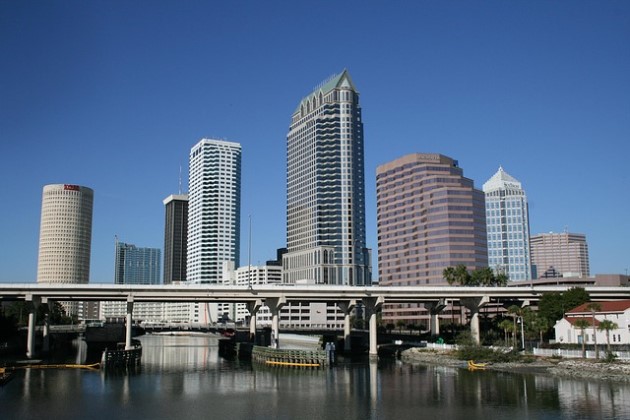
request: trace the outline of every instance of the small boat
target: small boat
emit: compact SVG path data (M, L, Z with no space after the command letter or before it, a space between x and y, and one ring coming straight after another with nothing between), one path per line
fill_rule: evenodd
M489 364L487 363L476 363L472 360L468 360L467 362L468 368L472 370L477 369L485 369L485 367Z

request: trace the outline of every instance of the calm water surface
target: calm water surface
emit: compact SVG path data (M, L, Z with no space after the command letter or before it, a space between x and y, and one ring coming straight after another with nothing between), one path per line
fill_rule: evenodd
M371 364L366 361L341 361L335 368L323 370L297 370L260 367L249 363L226 361L218 356L217 338L208 337L143 336L143 358L141 371L134 374L116 374L78 370L24 370L0 390L0 419L245 419L552 419L630 419L630 386L626 384L562 379L536 374L514 374L429 366L417 366L395 362Z

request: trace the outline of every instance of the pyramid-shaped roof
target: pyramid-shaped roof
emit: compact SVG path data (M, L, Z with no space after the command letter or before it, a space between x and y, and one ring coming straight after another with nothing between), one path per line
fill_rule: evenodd
M348 87L353 91L357 92L349 73L346 68L342 72L327 79L312 92L301 100L294 112L298 112L303 104L312 99L312 97L320 93L320 92L324 95L336 88L343 87Z
M522 187L520 181L519 181L510 175L500 166L498 170L487 182L483 184L483 191L487 192L499 189L505 189L509 188L514 189L521 189Z

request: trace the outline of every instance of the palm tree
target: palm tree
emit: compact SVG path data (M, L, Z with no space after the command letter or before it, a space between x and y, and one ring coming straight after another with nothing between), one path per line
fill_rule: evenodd
M467 269L465 265L460 264L455 267L448 267L443 270L443 276L450 285L457 284L460 286L468 286L470 282L471 276Z
M512 315L513 319L513 329L514 333L513 336L514 348L518 347L517 346L517 320L520 316L522 323L523 321L522 316L523 312L522 308L516 305L511 305L507 310L510 315Z
M610 353L610 331L618 328L618 324L610 320L601 320L599 327L597 328L600 330L604 330L606 334L607 344L607 352Z
M500 273L495 276L494 286L507 286L509 280L508 276L504 273Z
M512 323L513 322L508 319L503 319L498 325L499 328L503 329L504 333L504 338L505 344L507 347L508 343L508 333L513 333L513 327Z
M597 344L597 336L595 328L595 313L599 311L601 311L602 308L600 303L596 302L590 302L586 307L587 309L591 311L592 321L592 325L594 333L593 335L594 339L595 353L595 358L599 360L599 352Z
M533 311L530 316L530 327L533 331L538 333L539 337L539 346L541 346L543 341L543 334L548 331L550 327L548 319Z
M585 332L586 328L590 325L588 321L586 319L582 318L580 319L579 319L575 322L575 326L579 328L581 332L582 344L582 358L586 358L586 339Z

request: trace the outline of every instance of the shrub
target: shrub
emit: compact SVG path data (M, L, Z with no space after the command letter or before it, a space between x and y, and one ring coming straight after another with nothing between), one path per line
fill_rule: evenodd
M462 360L473 360L481 362L487 362L502 363L519 361L523 360L522 356L516 351L505 352L503 351L481 346L469 345L464 345L459 348L456 353L456 357Z
M617 355L612 352L608 351L610 352L607 352L605 357L601 359L602 362L607 363L613 363L616 361L617 357Z

